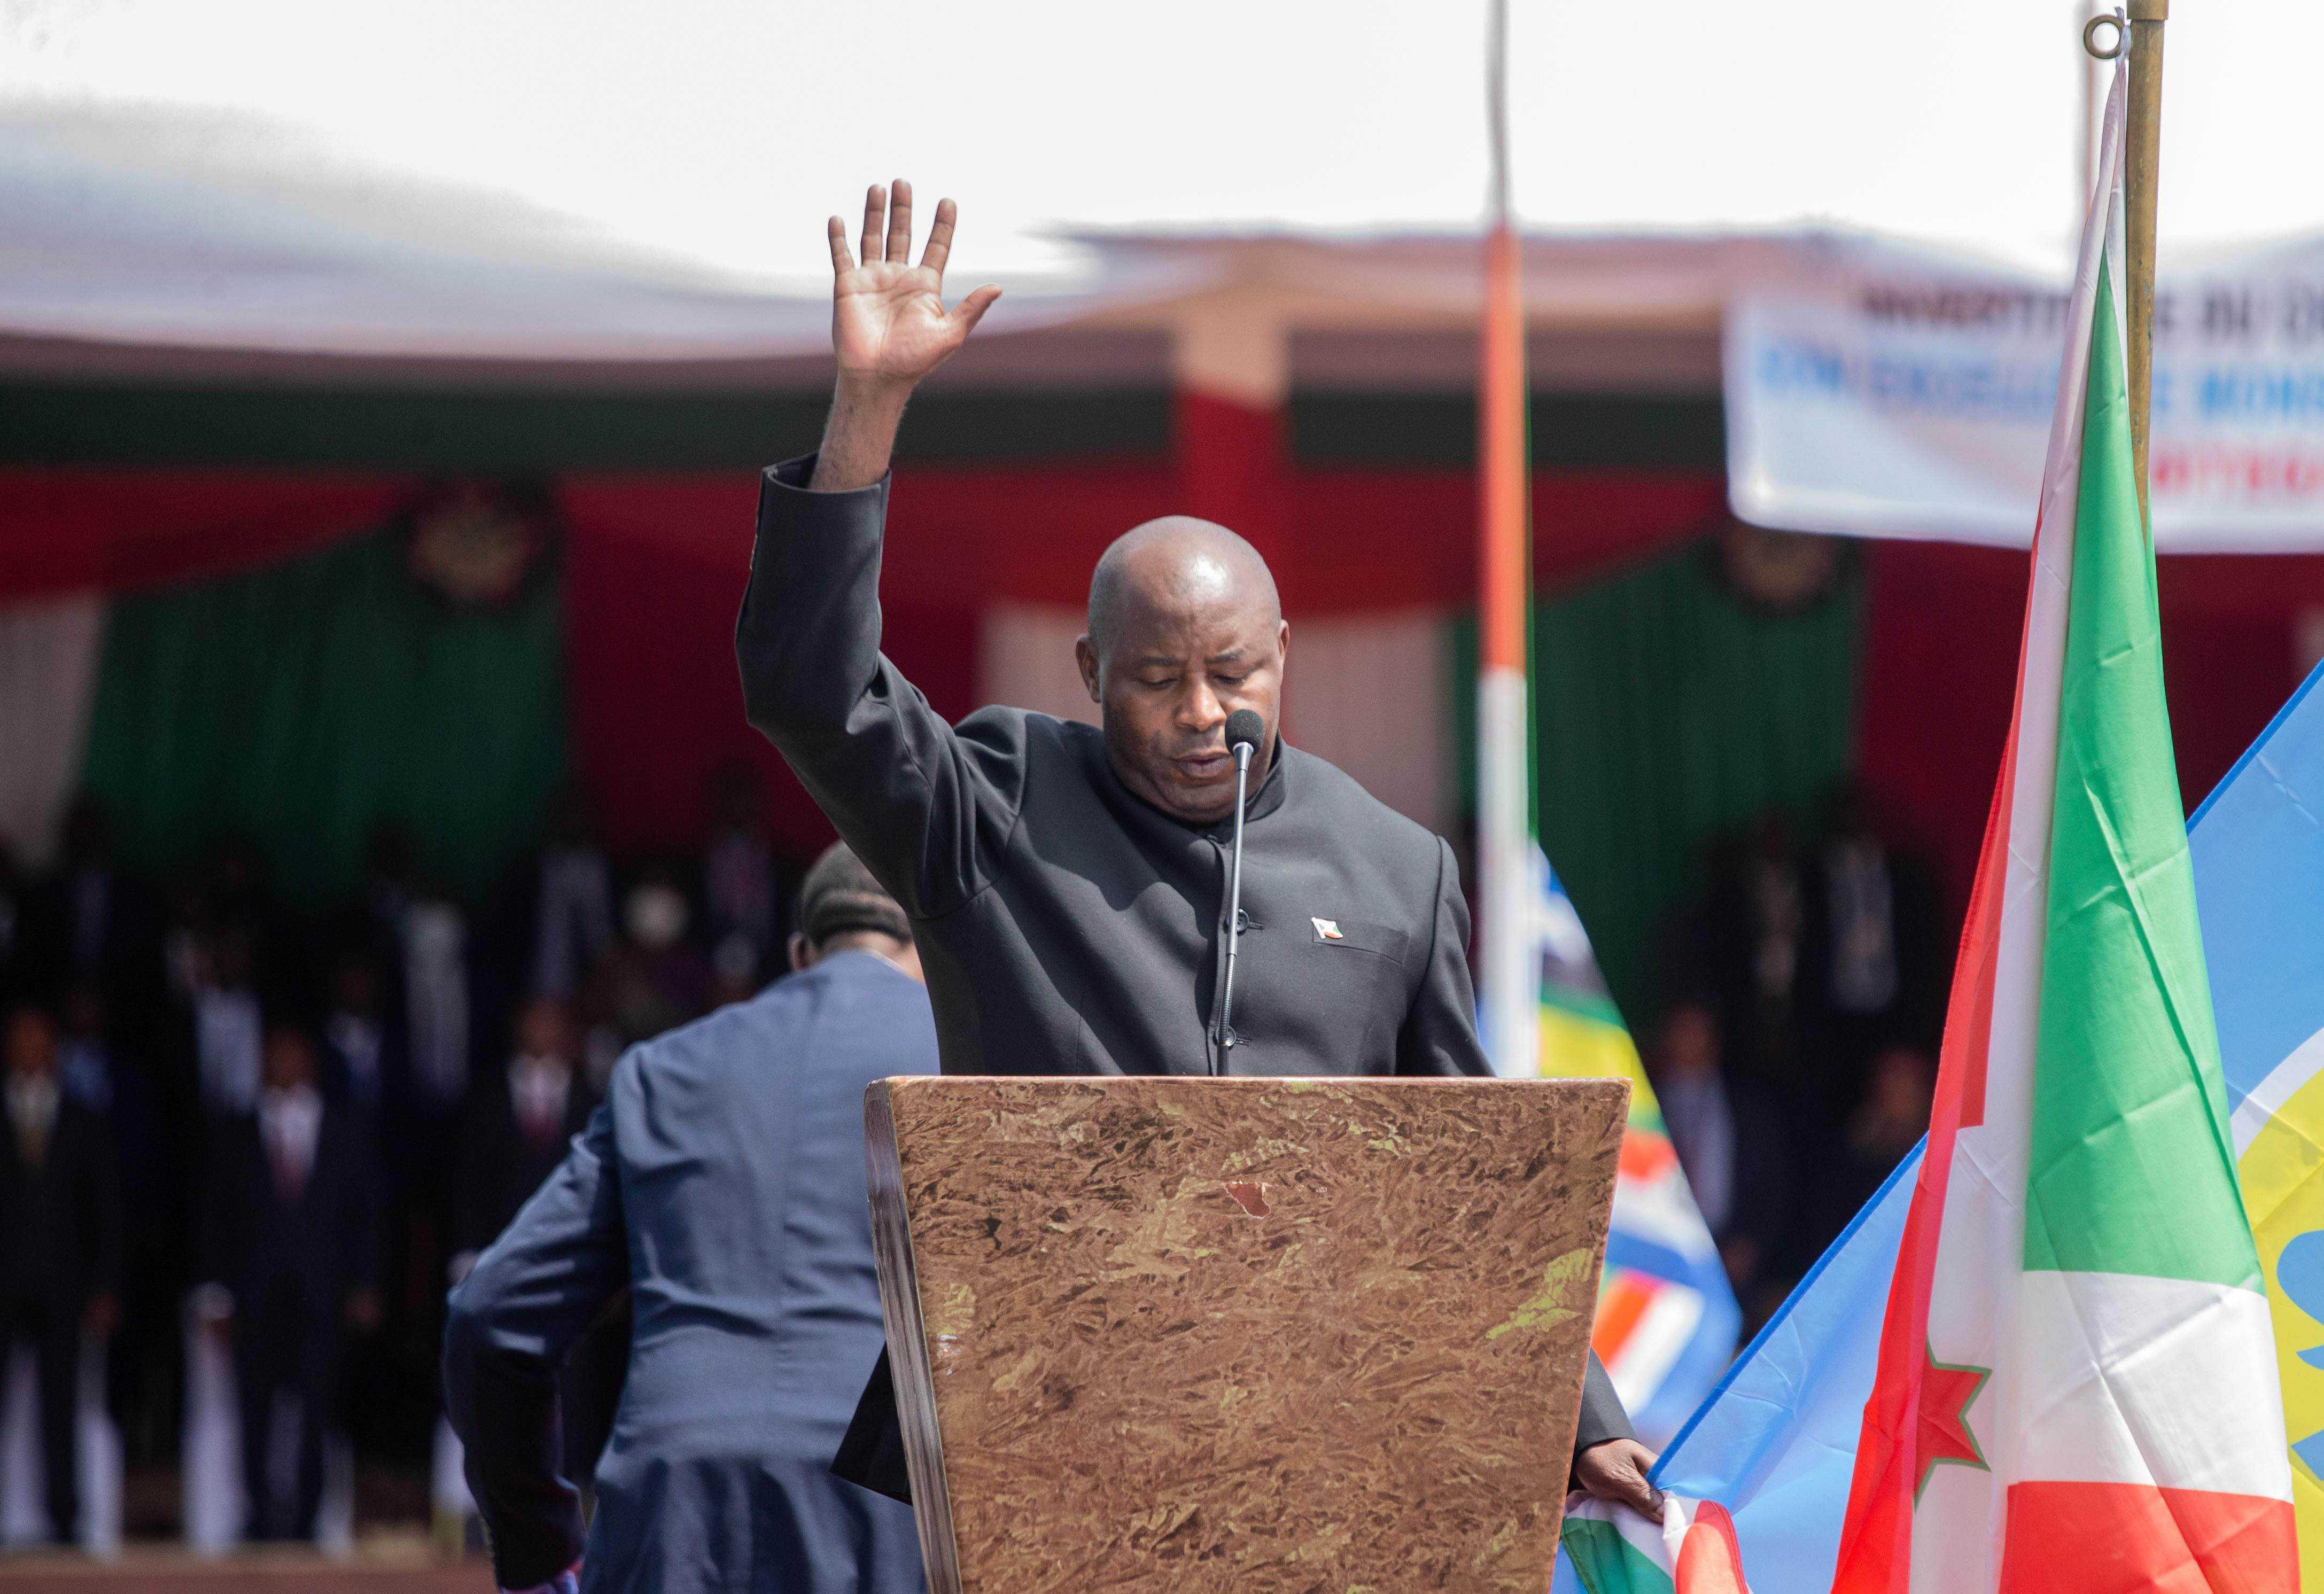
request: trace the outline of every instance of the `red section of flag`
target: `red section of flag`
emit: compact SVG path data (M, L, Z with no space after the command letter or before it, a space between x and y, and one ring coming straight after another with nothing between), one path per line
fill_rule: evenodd
M1958 1130L1981 1122L2004 882L2008 861L2007 806L2017 757L2017 729L2013 718L1972 895L1947 1018L1931 1128L1884 1317L1875 1387L1866 1405L1831 1594L1904 1594L1910 1586L1912 1516L1923 1472L1923 1385L1928 1368L1927 1322L1946 1191Z
M1998 1594L2050 1594L2067 1587L2080 1594L2292 1594L2285 1573L2298 1560L2293 1507L2288 1502L2263 1497L2122 1483L2036 1481L2011 1486Z
M1931 1356L1924 1364L1918 1411L1919 1473L1915 1489L1924 1488L1931 1471L1940 1463L1957 1463L1988 1470L1983 1453L1968 1420L1968 1411L1992 1374L1990 1368L1957 1367L1937 1362Z
M1697 1508L1695 1518L1682 1540L1675 1568L1676 1594L1748 1594L1734 1525L1728 1512L1716 1502L1703 1501Z
M1648 1182L1665 1176L1677 1166L1674 1149L1669 1140L1661 1135L1632 1129L1626 1132L1618 1154L1618 1172L1622 1177Z
M1628 1270L1609 1271L1601 1288L1593 1323L1592 1348L1602 1362L1617 1360L1623 1346L1644 1316L1659 1287L1657 1283Z

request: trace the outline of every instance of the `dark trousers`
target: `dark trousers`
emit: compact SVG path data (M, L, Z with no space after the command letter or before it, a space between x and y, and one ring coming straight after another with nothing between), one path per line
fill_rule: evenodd
M5 1345L11 1349L19 1337L31 1340L36 1356L42 1450L51 1538L60 1543L72 1542L78 1522L77 1413L81 1312L77 1303L61 1297L36 1295L16 1295L5 1307Z
M333 1302L310 1298L294 1280L281 1280L262 1289L254 1302L236 1301L235 1352L244 1476L249 1514L246 1536L254 1540L312 1539L322 1488L322 1433L333 1409L340 1346ZM288 1497L277 1489L272 1462L276 1451L273 1429L278 1391L293 1396L298 1405L295 1479Z

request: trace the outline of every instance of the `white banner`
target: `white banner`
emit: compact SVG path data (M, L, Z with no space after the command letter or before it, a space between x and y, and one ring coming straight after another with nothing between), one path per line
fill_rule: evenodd
M1884 241L1843 237L1799 248L1793 272L1738 288L1726 314L1724 375L1731 506L1753 524L1824 533L1932 538L2026 547L2031 537L2063 336L2065 286ZM2163 276L2155 310L2151 490L2157 548L2176 552L2283 552L2324 549L2324 238L2310 237Z

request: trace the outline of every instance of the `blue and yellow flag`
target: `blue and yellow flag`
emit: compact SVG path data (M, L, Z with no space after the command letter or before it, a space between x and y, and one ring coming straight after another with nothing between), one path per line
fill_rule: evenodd
M2292 1461L2303 1586L2324 1588L2324 694L2319 666L2197 812L2190 825L2190 843L2230 1114L2230 1129L2246 1207L2267 1281Z
M1681 1170L1637 1048L1602 981L1587 934L1545 858L1536 850L1535 861L1541 950L1539 1039L1542 1076L1627 1078L1632 1084L1630 1110L1618 1169L1593 1335L1596 1349L1643 1438L1657 1447L1671 1437L1726 1371L1735 1350L1741 1316L1714 1241Z

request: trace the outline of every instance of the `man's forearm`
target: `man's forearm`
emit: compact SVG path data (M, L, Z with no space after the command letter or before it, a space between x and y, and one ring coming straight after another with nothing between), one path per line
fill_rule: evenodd
M809 487L814 492L850 492L874 484L887 475L901 416L910 392L910 384L856 378L843 373L836 385L824 438Z

